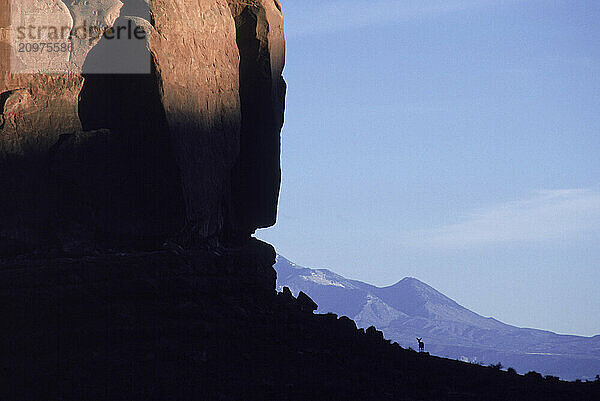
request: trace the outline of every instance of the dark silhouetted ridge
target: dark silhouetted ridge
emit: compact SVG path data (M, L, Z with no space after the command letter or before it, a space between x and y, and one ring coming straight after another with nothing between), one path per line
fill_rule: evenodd
M278 289L288 285L295 295L301 291L312 297L319 304L318 313L331 312L351 317L362 328L374 326L383 331L386 337L405 347L417 347L416 337L423 338L426 350L433 354L477 363L494 364L500 362L507 367L512 367L522 374L531 370L571 380L580 379L594 379L600 368L600 336L590 338L586 337L560 335L546 331L513 327L492 318L481 316L467 309L428 285L415 278L407 277L393 285L381 288L358 281L349 279L325 269L311 269L298 266L279 255L275 267L278 273Z

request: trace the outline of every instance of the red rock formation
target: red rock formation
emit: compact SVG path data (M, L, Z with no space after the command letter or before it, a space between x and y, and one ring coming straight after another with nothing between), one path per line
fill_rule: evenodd
M3 18L0 22L0 160L0 252L18 253L34 249L95 248L108 242L152 247L168 238L185 243L199 243L248 234L275 221L280 178L279 155L279 136L283 120L285 84L281 75L284 61L283 20L279 3L270 1L241 2L221 0L155 0L149 4L141 0L95 0L84 3L55 0L36 0L35 4L48 10L56 24L74 29L82 24L116 28L127 24L144 30L148 39L128 49L106 38L72 37L70 55L63 74L46 73L48 64L32 62L32 54L18 54L11 41L10 0L0 0ZM96 72L118 72L123 52L148 57L148 74L121 74ZM18 74L19 65L39 69L38 73Z

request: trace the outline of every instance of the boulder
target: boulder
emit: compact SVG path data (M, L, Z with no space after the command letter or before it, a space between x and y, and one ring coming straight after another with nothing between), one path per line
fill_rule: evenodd
M293 295L289 287L284 286L281 293L283 297L284 297L288 299L292 299L293 297Z
M378 330L373 326L371 326L367 328L365 332L367 336L368 337L373 340L379 341L380 342L384 340L383 334L382 331Z
M312 313L314 311L318 309L318 305L306 294L302 291L300 291L297 297L297 300L301 310Z

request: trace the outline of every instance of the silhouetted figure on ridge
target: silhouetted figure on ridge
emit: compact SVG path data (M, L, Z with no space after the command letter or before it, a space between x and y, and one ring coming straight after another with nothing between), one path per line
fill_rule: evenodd
M418 342L419 346L419 352L423 352L424 350L424 343L422 342L422 338L416 338Z

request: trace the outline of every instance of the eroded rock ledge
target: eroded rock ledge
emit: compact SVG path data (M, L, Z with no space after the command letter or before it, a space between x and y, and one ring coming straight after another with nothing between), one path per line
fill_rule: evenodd
M85 20L104 27L132 23L149 34L144 46L130 51L147 52L152 63L149 75L97 74L90 66L109 68L117 63L110 44L103 37L93 41L71 38L72 50L68 62L72 68L68 74L30 73L21 75L10 71L15 52L9 39L9 0L1 0L0 39L0 253L4 254L112 247L116 244L136 248L155 248L167 240L185 245L212 244L247 237L257 228L275 223L280 179L279 149L285 96L283 19L280 2L271 0L151 0L91 0L86 2L61 0L35 0L40 4L57 12L56 20L73 28Z

